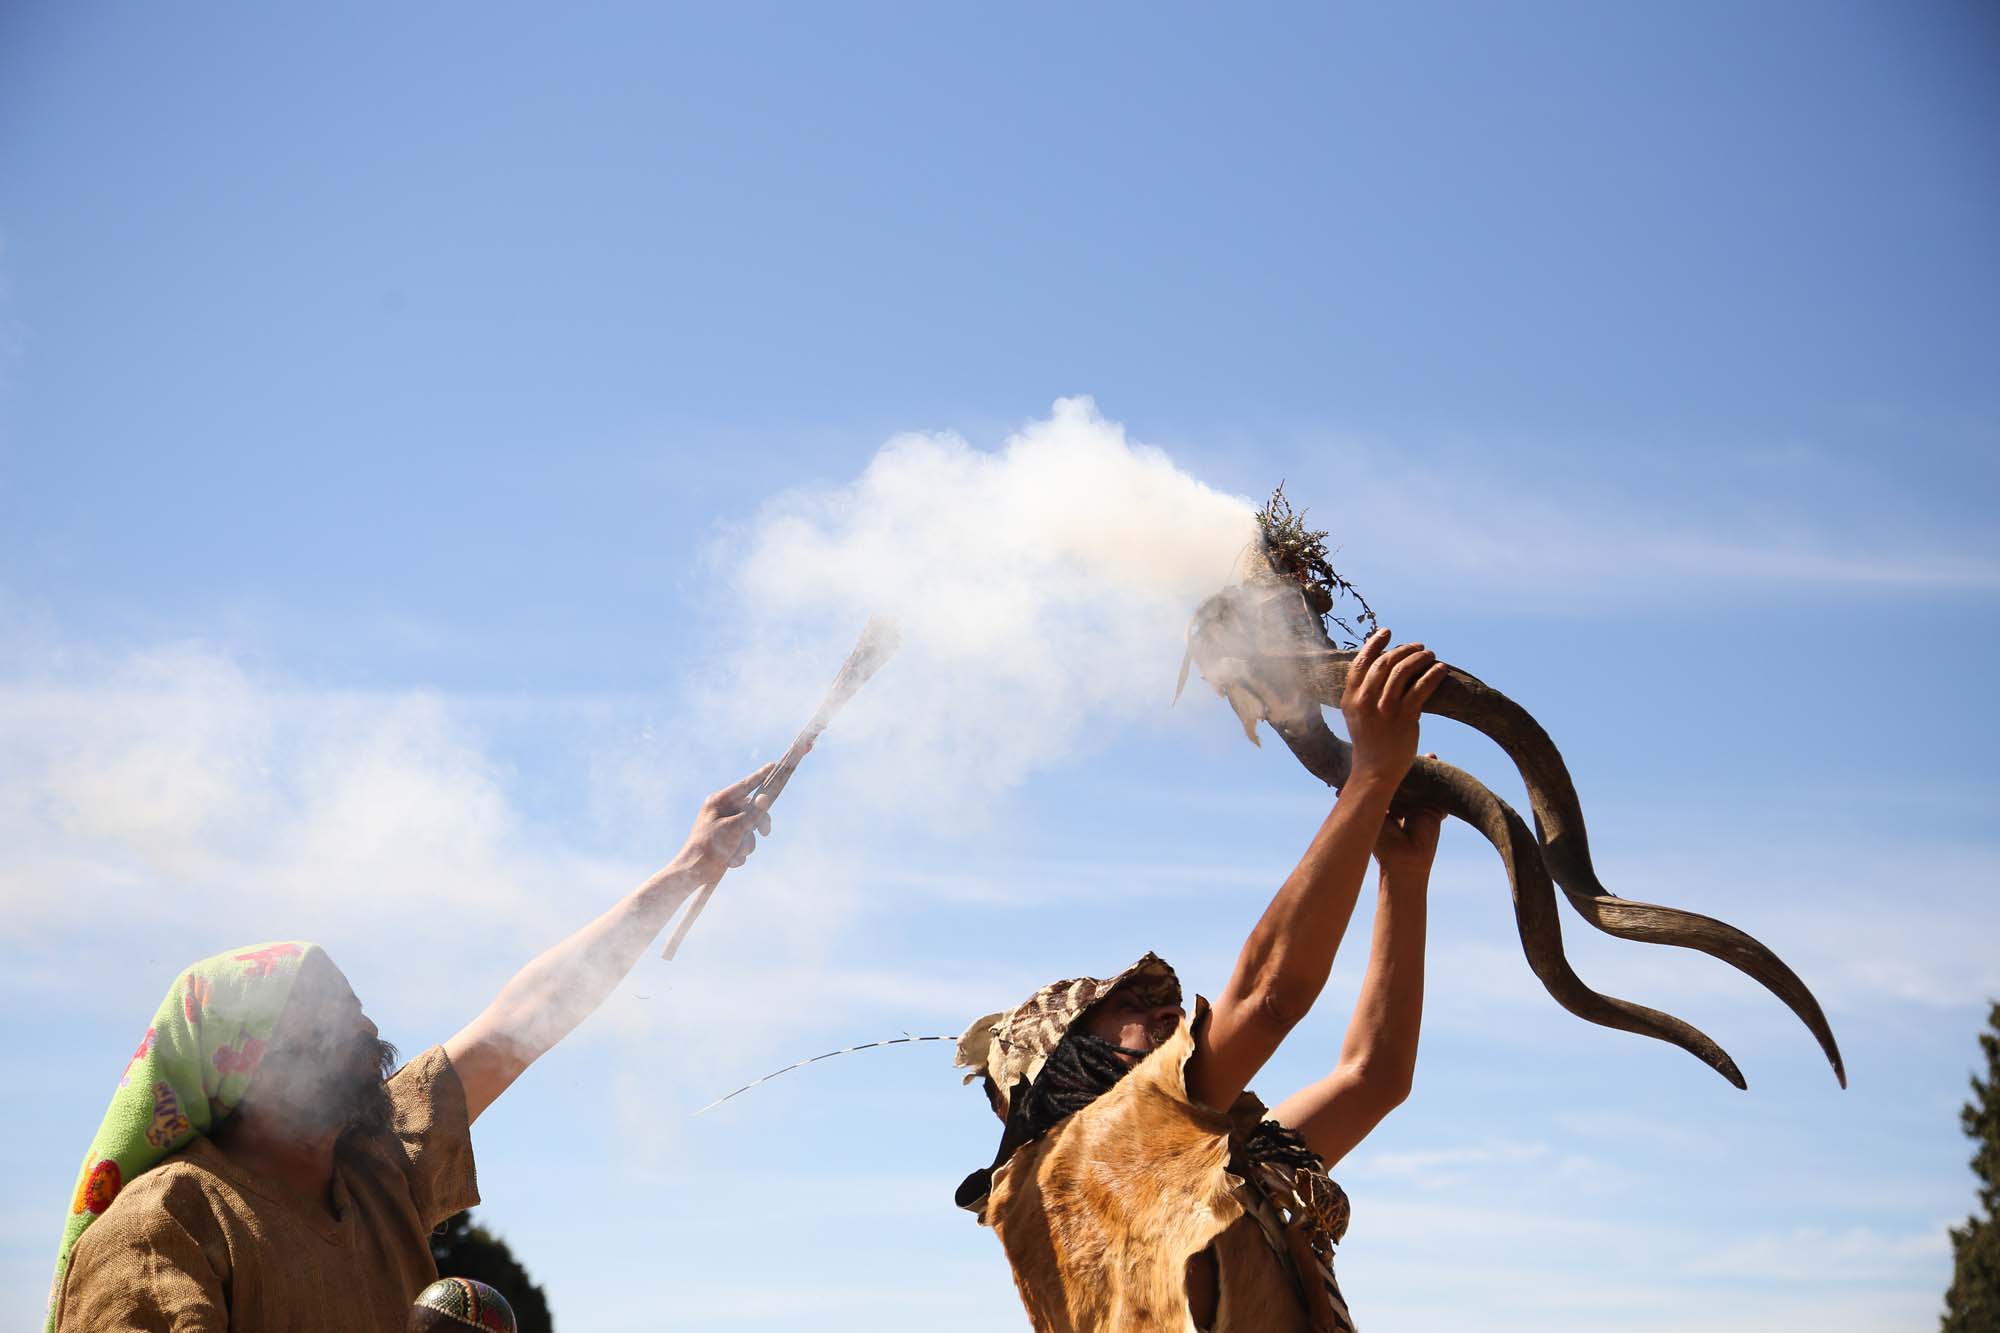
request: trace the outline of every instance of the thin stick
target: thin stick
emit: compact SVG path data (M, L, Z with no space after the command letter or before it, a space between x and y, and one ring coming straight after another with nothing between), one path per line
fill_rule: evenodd
M783 1074L819 1061L858 1051L891 1045L921 1042L959 1040L953 1036L912 1036L907 1033L901 1037L852 1046L799 1061L761 1077L712 1102L692 1114L698 1116L749 1090Z
M814 715L796 737L771 773L748 795L751 802L761 795L773 803L835 715L897 649L901 638L894 620L879 616L870 619ZM672 961L694 922L706 906L721 878L715 879L697 892L663 949L662 958ZM754 820L750 831L745 831L744 844L754 837Z

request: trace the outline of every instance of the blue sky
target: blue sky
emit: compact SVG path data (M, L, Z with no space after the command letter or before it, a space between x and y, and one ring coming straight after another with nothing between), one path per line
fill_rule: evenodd
M1783 1009L1717 963L1568 933L1586 979L1696 1021L1743 1064L1747 1096L1672 1049L1578 1023L1540 993L1517 951L1498 865L1474 836L1448 831L1434 889L1431 1003L1415 1098L1340 1168L1356 1207L1342 1278L1369 1328L1910 1328L1930 1318L1950 1272L1942 1228L1973 1205L1955 1114L2000 965L1990 656L2000 627L2000 171L2000 32L1970 5L1050 7L991 12L848 6L177 10L18 4L0 19L0 814L6 999L25 1021L8 1047L0 1301L37 1310L72 1168L143 1020L180 964L236 941L304 933L327 941L386 1031L413 1052L469 1017L515 964L607 904L677 846L693 798L778 749L819 694L812 653L752 660L770 603L738 604L774 512L844 494L895 435L946 431L989 453L1072 394L1218 492L1255 497L1285 478L1385 619L1528 705L1569 756L1611 888L1724 916L1779 949L1827 1003L1852 1075L1842 1094ZM817 1065L694 1121L694 1107L791 1057L901 1031L949 1032L1054 976L1115 969L1150 946L1208 992L1327 802L1280 751L1249 748L1214 698L1163 708L1180 646L1169 636L1005 782L950 746L900 790L868 747L909 700L886 674L845 755L832 740L781 806L779 836L718 900L674 966L651 962L477 1129L487 1220L514 1241L568 1329L1022 1327L997 1245L948 1203L958 1178L990 1155L995 1126L931 1045ZM1258 1082L1272 1100L1331 1060L1361 960L1347 948L1319 1013ZM1426 744L1516 794L1491 744L1439 722ZM750 661L761 666L755 709L717 704ZM966 735L1020 723L975 694Z

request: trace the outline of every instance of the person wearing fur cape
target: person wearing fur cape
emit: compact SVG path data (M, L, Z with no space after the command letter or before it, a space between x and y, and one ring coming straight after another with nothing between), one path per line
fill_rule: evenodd
M1355 1324L1333 1276L1333 1249L1348 1228L1349 1200L1326 1172L1409 1094L1420 1028L1427 883L1443 815L1433 811L1390 811L1391 798L1417 754L1420 712L1445 671L1419 643L1393 647L1379 630L1361 647L1340 705L1354 745L1353 773L1302 859L1256 923L1215 1003L1197 998L1190 1022L1175 971L1151 952L1114 977L1056 981L1014 1009L978 1018L959 1040L956 1063L981 1082L1005 1129L993 1163L966 1178L956 1200L999 1235L1031 1323L1039 1333L1291 1333L1353 1333ZM1370 959L1338 1062L1329 1074L1266 1109L1247 1086L1321 994L1372 856L1382 868Z

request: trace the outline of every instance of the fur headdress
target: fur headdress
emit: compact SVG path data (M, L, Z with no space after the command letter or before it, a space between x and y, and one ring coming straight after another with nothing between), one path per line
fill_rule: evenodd
M1128 987L1148 1006L1180 1005L1182 998L1180 983L1171 966L1150 951L1131 966L1111 978L1075 978L1049 983L1016 1008L976 1018L959 1039L953 1065L969 1070L963 1081L968 1084L982 1077L991 1077L1000 1102L995 1110L1002 1120L1007 1120L1015 1087L1032 1083L1063 1036L1093 1006L1119 987Z

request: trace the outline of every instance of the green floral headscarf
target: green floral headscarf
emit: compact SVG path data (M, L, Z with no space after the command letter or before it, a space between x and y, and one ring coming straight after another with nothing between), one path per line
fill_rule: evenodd
M65 1221L45 1323L45 1333L53 1333L57 1299L77 1241L126 1184L219 1123L240 1103L270 1040L304 962L319 946L288 940L229 951L191 965L176 979L130 1059L82 1164Z

